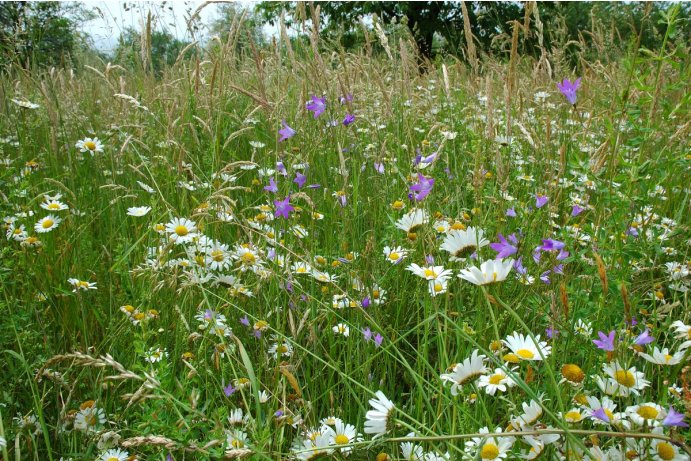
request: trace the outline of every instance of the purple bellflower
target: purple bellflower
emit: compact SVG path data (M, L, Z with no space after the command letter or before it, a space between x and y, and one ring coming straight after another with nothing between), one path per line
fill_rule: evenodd
M422 201L431 191L435 181L434 178L427 178L418 172L418 182L410 187L410 191L414 192L413 196L416 201Z
M274 200L274 204L276 208L275 215L280 216L288 220L290 212L296 210L290 203L290 194L282 200Z
M614 351L614 343L616 331L612 330L607 336L604 332L599 331L598 334L601 340L593 340L593 343L600 349L606 351Z
M282 142L293 137L296 133L296 131L289 126L284 119L283 121L282 119L282 124L283 128L277 132L282 136L279 138L279 142Z
M500 242L496 243L491 243L490 246L493 250L498 252L496 259L500 259L505 258L518 252L518 250L516 246L510 244L501 233L498 236ZM515 240L515 234L514 237Z
M311 96L311 101L306 102L306 109L312 112L315 119L319 117L326 109L326 102L325 98L320 98L315 96Z
M302 188L306 182L306 175L303 174L299 172L296 172L295 179L292 181L297 184L298 188Z
M278 188L273 177L271 177L269 181L269 185L264 187L263 189L270 192L275 193L278 191Z
M577 98L577 90L580 88L581 78L577 78L573 83L569 79L565 78L561 83L557 83L557 87L559 90L566 98L571 105L575 105Z

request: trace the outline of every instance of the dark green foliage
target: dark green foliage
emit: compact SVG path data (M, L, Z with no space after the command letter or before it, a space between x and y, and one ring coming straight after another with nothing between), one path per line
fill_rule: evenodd
M27 68L34 66L52 66L63 65L72 59L72 55L82 43L81 37L76 30L78 18L86 16L84 12L79 6L66 6L58 2L0 2L0 66L5 67L10 64L15 63Z

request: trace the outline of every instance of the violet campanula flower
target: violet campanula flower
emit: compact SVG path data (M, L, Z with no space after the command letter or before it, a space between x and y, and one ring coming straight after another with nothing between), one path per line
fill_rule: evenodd
M287 171L282 161L278 161L276 164L276 168L280 175L287 176Z
M662 422L663 427L664 426L689 427L689 425L684 422L685 414L683 413L677 412L674 408L670 406L667 415Z
M283 121L282 119L282 125L284 127L277 132L282 136L279 138L279 142L282 142L293 137L296 133L296 131L289 126L284 119Z
M320 98L315 96L311 96L311 101L306 102L306 109L312 112L315 119L319 117L326 109L326 102L325 98Z
M542 282L549 285L551 282L549 275L551 272L551 270L548 270L539 275L541 276L539 277Z
M592 412L592 417L596 418L606 423L610 423L610 418L606 413L603 407L597 409Z
M549 199L546 195L536 194L536 208L541 208L547 203Z
M510 244L501 233L497 235L500 241L500 242L490 244L490 248L498 252L496 259L502 259L514 254L518 251L517 247Z
M642 333L634 340L634 344L639 346L648 344L652 343L655 339L654 337L649 334L649 330L646 328L644 332Z
M600 349L606 351L614 351L614 343L616 331L612 330L607 336L604 332L599 331L597 335L601 338L598 340L593 340L593 343Z
M247 316L246 315L240 319L240 323L245 326L249 327L250 326L250 322Z
M276 216L281 216L285 219L288 219L291 211L294 211L295 208L290 204L290 194L282 200L276 200L273 202L276 208L275 213Z
M376 347L380 347L382 343L384 338L383 337L380 333L377 333L374 337L375 348Z
M376 172L380 174L384 174L385 172L385 168L384 163L374 162L374 167Z
M563 249L565 247L565 243L557 240L551 239L542 239L542 244L536 248L541 251L555 251Z
M577 216L582 213L585 209L581 207L578 205L573 205L571 215L573 217Z
M352 114L346 114L342 122L342 123L344 126L348 126L353 123L354 123L355 119L355 116Z
M363 308L367 308L371 305L371 301L368 295L362 300L361 304Z
M581 81L580 77L573 82L566 78L560 83L557 83L557 87L559 90L566 98L571 105L575 105L577 100L577 90L579 89Z
M422 201L431 191L435 181L434 178L427 178L418 172L418 182L410 187L411 192L415 193L413 196L416 201Z
M506 212L506 216L509 217L516 217L517 215L515 210L513 206L512 208L509 208Z
M223 387L223 391L226 397L230 397L237 389L233 387L232 383L229 383L227 386Z
M363 335L365 341L370 341L372 338L373 334L369 327L365 327L362 331Z
M273 177L271 177L269 181L269 185L264 187L263 189L266 191L268 191L274 193L278 192L278 188Z
M554 339L559 334L559 330L557 330L551 327L547 327L546 330L546 336L550 339Z
M306 175L303 174L299 172L296 172L295 179L292 181L297 184L298 188L302 188L306 182Z

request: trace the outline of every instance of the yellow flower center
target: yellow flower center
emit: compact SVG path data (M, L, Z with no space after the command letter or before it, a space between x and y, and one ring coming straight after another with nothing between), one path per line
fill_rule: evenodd
M656 450L659 457L664 460L673 460L675 456L675 451L671 444L664 442L660 442L657 446Z
M375 299L379 299L380 295L380 292L377 290L373 290L372 294L372 298Z
M267 322L263 320L258 320L254 325L254 329L257 330L262 330L269 326L268 322Z
M578 383L582 382L585 376L583 371L578 365L572 364L565 364L562 368L561 373L562 371L562 376L566 379L571 382Z
M288 347L285 345L281 345L277 347L277 353L282 354L287 352L288 351Z
M180 236L184 236L188 235L189 231L187 227L183 225L177 225L174 230L177 235Z
M96 149L96 144L92 141L88 141L84 142L84 148L85 146L88 150L92 150L92 151Z
M306 268L304 267L298 267L296 271L298 273L304 273L306 272Z
M393 209L398 210L402 209L404 205L403 201L397 200L393 202L392 207Z
M53 226L54 222L53 220L49 219L45 219L42 224L42 228L45 229L47 229Z
M576 411L570 411L565 414L565 419L573 421L577 421L581 419L581 415L580 412Z
M637 412L638 415L645 419L654 419L658 416L658 412L659 413L655 407L647 405L642 405L644 406L640 406Z
M89 287L89 283L85 281L78 281L76 285L81 288L87 288Z
M135 314L134 313L133 317L135 320L140 321L144 319L145 318L145 314L141 312L139 312Z
M489 380L490 384L495 385L499 384L505 377L505 376L499 373L498 373L491 376L490 376Z
M240 440L236 439L234 439L231 444L233 448L240 448L244 447L244 443Z
M608 418L611 423L614 419L614 415L611 410L604 408L603 409L603 410L605 414Z
M408 232L407 237L409 240L414 241L416 240L417 236L418 235L414 232Z
M391 252L393 253L390 253L389 258L390 260L395 261L399 259L400 258L400 254L395 252Z
M621 385L629 388L635 386L635 378L633 374L629 371L625 370L616 371L614 376L616 381Z
M248 252L248 253L243 254L241 258L242 262L246 264L253 264L256 260L256 256L255 258L254 254Z
M105 461L120 461L118 457L112 456L106 459L108 460Z
M673 356L669 354L666 354L665 357L665 361L668 362L672 359Z
M534 358L535 354L531 351L526 349L520 349L516 351L516 355L521 358L526 360L530 360Z
M340 445L347 444L349 443L349 439L346 435L342 434L337 434L334 440L336 444Z
M85 418L87 425L92 426L96 426L98 423L98 419L95 414L91 414Z
M211 252L212 259L217 262L221 262L224 261L224 254L222 250L215 250Z
M495 272L497 271L493 272L493 279L492 277L493 282L496 282L497 280L497 272ZM531 355L532 357L532 352Z
M437 282L437 283L434 284L434 291L437 293L441 293L439 292L443 291L443 286L442 284Z
M60 205L57 203L51 203L48 205L48 209L53 210L58 210L60 209Z
M489 442L484 444L481 450L480 455L483 460L487 459L491 460L496 459L499 455L499 451L498 447L494 444Z
M435 275L434 271L431 269L425 269L424 272L425 277L434 277Z
M514 363L518 363L521 361L520 360L516 354L512 353L507 353L509 354L504 355L503 359L505 362Z

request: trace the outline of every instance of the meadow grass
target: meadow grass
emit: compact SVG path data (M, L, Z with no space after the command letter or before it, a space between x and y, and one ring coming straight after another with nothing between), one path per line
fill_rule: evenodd
M691 412L688 359L689 220L688 49L671 44L647 54L623 43L621 60L609 63L580 61L577 76L559 53L540 61L520 55L516 42L507 61L485 58L477 71L451 59L420 69L410 37L373 34L362 52L346 52L312 34L312 45L239 50L234 44L244 29L237 23L225 44L219 41L201 59L180 60L161 77L104 63L32 73L17 69L2 76L0 203L8 236L1 248L0 346L4 367L0 398L0 430L3 459L216 459L220 458L479 459L688 459L688 434L675 414ZM458 277L462 270L496 258L499 235L506 238L505 278L494 268L480 285ZM384 434L363 434L371 400L379 389L396 407L384 416ZM581 77L575 105L570 104L555 84ZM400 219L416 210L427 219L414 229L401 229ZM295 134L280 141L283 120ZM497 427L516 434L490 437ZM525 335L511 350L513 332ZM322 112L311 97L324 97Z

